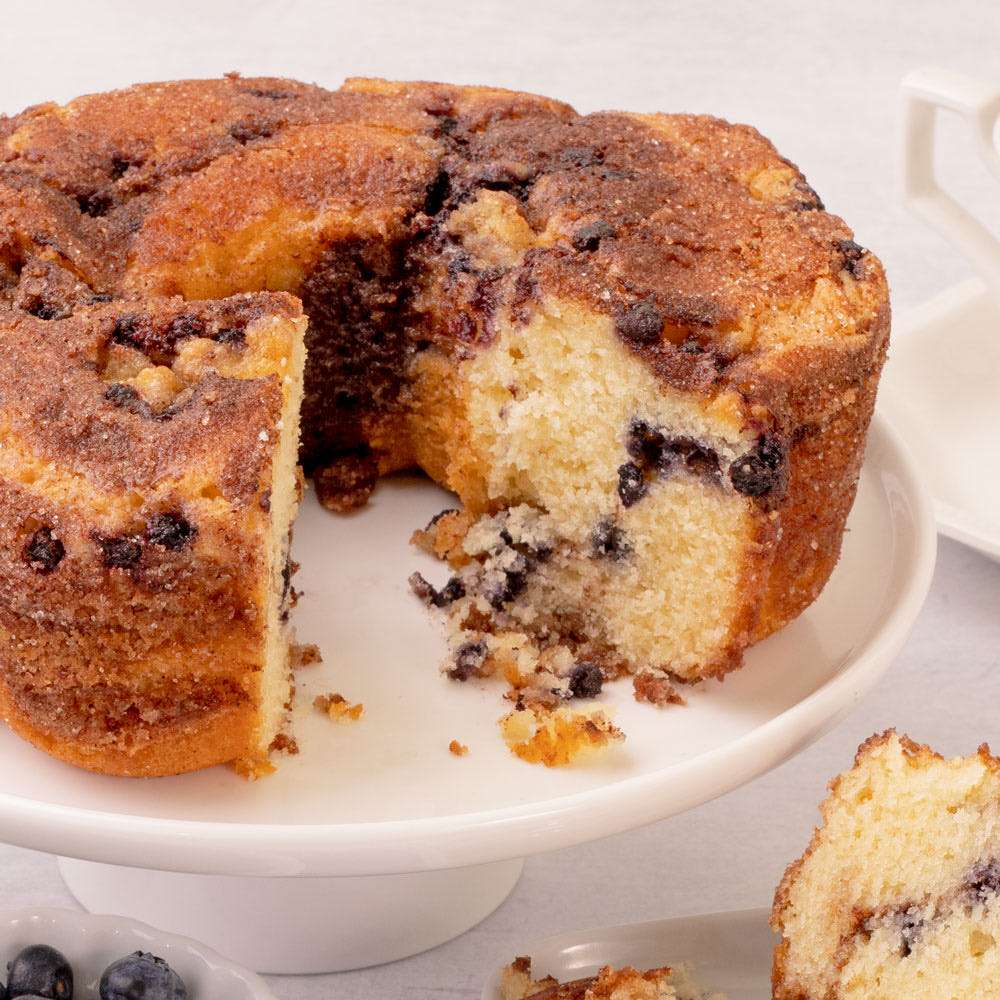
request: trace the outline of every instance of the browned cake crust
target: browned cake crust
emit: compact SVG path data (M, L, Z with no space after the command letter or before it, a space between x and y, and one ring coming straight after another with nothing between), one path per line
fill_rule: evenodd
M257 711L247 681L260 671L261 621L248 612L266 526L259 514L268 454L258 440L280 403L273 379L239 380L206 371L168 420L152 419L143 400L110 401L105 395L112 350L134 349L167 368L185 343L245 324L254 311L298 311L295 295L309 317L302 459L327 504L341 509L363 502L379 473L418 463L476 511L494 507L451 374L455 366L492 343L500 320L528 319L540 302L558 300L611 319L622 341L667 386L709 399L734 396L744 423L780 444L786 479L756 502L755 555L744 566L746 599L709 674L734 668L747 644L783 625L814 599L833 568L853 496L889 329L888 293L881 266L822 205L801 174L753 129L703 117L605 113L582 117L554 100L486 88L351 79L337 92L282 79L236 77L144 85L0 118L0 431L0 708L22 735L75 763L114 773L172 773L244 755ZM108 564L106 539L148 537L150 517L206 505L191 540L175 549L142 540L140 566ZM56 567L24 554L45 549L48 530L66 550ZM16 456L39 474L28 479L2 456Z
M70 318L46 321L17 310L0 312L4 351L0 353L0 540L8 556L0 582L0 637L5 652L0 680L0 709L14 728L47 750L79 764L113 772L144 773L191 769L245 754L256 725L255 683L263 641L260 588L267 531L265 486L269 481L271 453L267 440L281 414L281 389L275 378L233 379L213 368L169 398L144 397L112 375L141 341L152 354L176 355L175 333L208 346L224 371L227 353L236 361L241 348L231 345L257 321L301 313L288 296L264 294L208 304L171 300L79 306Z

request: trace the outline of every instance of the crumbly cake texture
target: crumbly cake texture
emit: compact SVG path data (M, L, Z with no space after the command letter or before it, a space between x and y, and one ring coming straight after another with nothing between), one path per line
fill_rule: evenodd
M237 77L145 85L0 117L0 324L6 349L0 380L4 549L0 578L0 700L11 725L51 753L102 772L157 775L262 755L279 731L288 687L286 617L292 568L283 558L296 498L293 452L301 392L301 461L325 504L340 511L363 504L381 473L417 465L458 495L467 516L465 588L423 591L449 614L459 675L480 643L518 649L519 670L555 677L550 693L630 672L650 700L669 701L670 681L720 675L739 666L744 648L792 619L816 597L836 561L889 333L889 305L882 267L822 205L801 174L752 129L692 115L578 114L558 101L488 88L351 79L336 93L294 81ZM242 309L286 341L274 368L259 365ZM152 515L181 519L188 544L159 545Z
M503 739L513 754L528 763L540 763L550 767L566 766L582 756L606 749L624 740L624 734L610 720L602 709L596 706L572 710L566 707L526 706L522 701L512 712L501 718L499 724Z
M781 936L774 958L773 991L774 1000L869 1000L927 1000L1000 998L1000 763L985 746L972 756L948 760L890 730L861 745L853 768L833 781L822 809L823 821L804 856L790 866L777 892L771 924Z
M643 971L628 967L617 969L606 965L594 976L561 983L550 976L537 980L532 979L531 958L519 957L502 971L501 1000L727 1000L722 993L705 993L695 982L686 967L665 967Z

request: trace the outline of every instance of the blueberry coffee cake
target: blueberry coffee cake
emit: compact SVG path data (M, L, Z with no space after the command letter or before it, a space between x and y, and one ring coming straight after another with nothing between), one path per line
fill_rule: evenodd
M616 969L606 965L596 975L562 983L549 976L538 980L532 978L531 959L521 956L504 969L501 982L501 1000L726 1000L722 994L705 992L695 983L686 969L665 967L643 971L628 967Z
M463 508L423 532L454 573L440 589L417 577L415 589L449 621L453 677L502 672L525 697L592 697L606 678L632 674L645 701L671 701L674 681L721 675L739 666L744 649L792 619L816 597L832 569L853 497L890 323L883 268L824 207L798 170L753 129L698 115L579 114L556 100L487 88L353 79L335 92L289 80L230 77L144 85L0 116L0 713L17 732L52 754L101 773L170 774L224 761L261 762L281 734L290 697L288 616L294 596L287 545L300 489L296 457L325 505L343 511L363 504L382 473L417 466L456 494Z
M823 821L804 856L789 867L776 896L771 924L781 936L773 964L774 1000L987 1000L1000 997L1000 764L984 746L971 757L948 760L892 731L871 738L860 748L853 768L833 781L822 811Z

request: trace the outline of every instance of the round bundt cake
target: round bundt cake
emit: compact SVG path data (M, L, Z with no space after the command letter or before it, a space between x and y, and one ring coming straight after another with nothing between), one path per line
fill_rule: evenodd
M884 271L785 159L753 129L698 115L579 114L555 100L486 88L351 79L336 93L293 81L231 77L139 86L0 118L0 710L14 730L55 756L101 772L152 776L264 756L281 730L289 698L289 536L301 486L295 452L325 505L341 510L362 504L381 473L416 465L459 496L463 510L441 517L422 537L454 570L444 589L416 580L421 596L448 616L454 677L501 672L517 688L562 698L594 692L603 678L634 674L638 697L669 701L672 681L718 676L740 665L743 649L791 620L816 597L834 566L853 497L890 323Z

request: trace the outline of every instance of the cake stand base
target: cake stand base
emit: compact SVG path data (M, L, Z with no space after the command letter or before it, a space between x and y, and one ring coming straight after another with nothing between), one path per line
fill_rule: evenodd
M162 929L195 938L237 962L265 974L299 974L334 972L390 962L435 947L469 930L499 906L515 888L524 862L518 859L471 867L401 875L354 877L241 877L186 874L122 867L60 857L60 872L73 896L89 911L132 917Z

